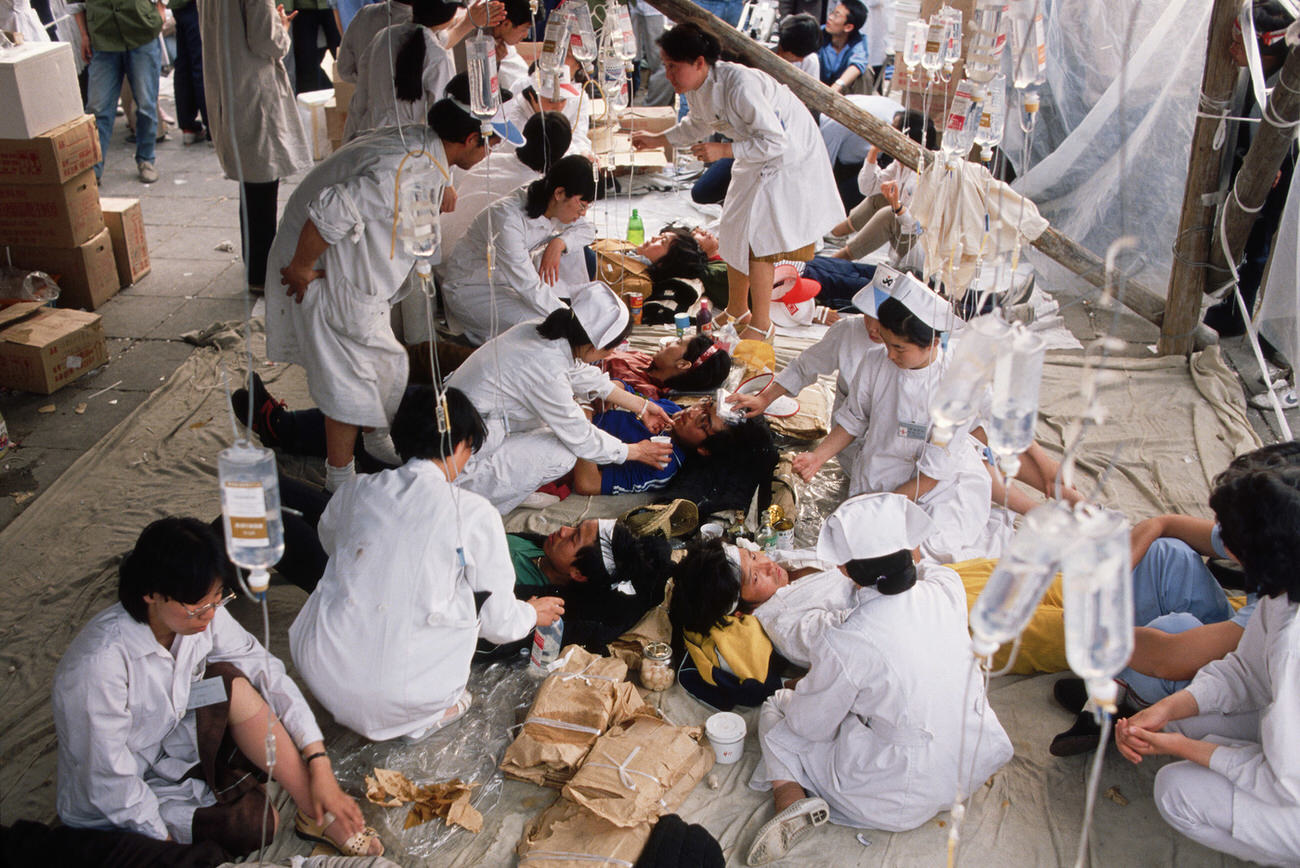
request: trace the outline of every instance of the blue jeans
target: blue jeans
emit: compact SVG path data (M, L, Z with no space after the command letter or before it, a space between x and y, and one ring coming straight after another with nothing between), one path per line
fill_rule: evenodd
M1133 571L1133 582L1135 611L1134 624L1140 626L1149 624L1161 616L1171 613L1188 613L1204 625L1230 619L1234 613L1222 589L1198 553L1180 540L1162 537L1153 543L1146 554Z
M129 80L137 108L136 129L136 161L153 163L155 159L155 142L158 123L157 104L161 66L160 43L155 39L143 45L125 52L94 51L88 69L88 110L95 115L102 153L101 162L95 166L96 178L101 177L111 138L123 79Z
M853 296L873 279L875 266L853 261L823 256L816 256L807 263L803 272L803 277L817 282L821 287L816 299L820 304L838 310L843 310L851 306Z
M699 7L715 15L734 27L738 22L744 6L744 0L693 0Z
M691 199L698 204L718 204L723 202L729 187L734 159L730 158L723 158L710 165L696 181L691 190Z

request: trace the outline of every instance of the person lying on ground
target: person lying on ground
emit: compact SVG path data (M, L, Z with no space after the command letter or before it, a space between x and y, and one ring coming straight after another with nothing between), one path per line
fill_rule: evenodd
M602 365L612 379L619 381L636 393L652 399L661 399L673 392L706 392L721 387L731 370L732 362L730 354L708 334L684 337L662 344L659 350L653 354L638 350L615 350Z
M393 441L406 462L402 467L356 478L335 492L317 527L329 560L324 575L288 630L293 659L314 695L339 723L371 740L420 739L460 719L472 703L467 684L477 638L504 643L524 638L538 625L548 626L564 613L563 601L555 597L514 598L510 557L499 513L481 496L453 485L488 433L481 417L465 395L453 387L442 393L421 385L406 394L393 422ZM438 429L439 405L445 414L446 431Z
M268 704L253 681L266 691L274 716L270 731L275 747L274 778L290 795L298 811L295 827L300 836L327 842L350 855L379 855L384 849L373 829L365 826L359 806L338 787L316 718L281 664L225 610L237 578L221 540L208 525L194 518L163 518L146 527L119 569L118 602L96 615L71 643L55 671L52 699L58 750L58 815L66 825L79 828L118 828L181 843L213 841L232 853L249 853L263 843L263 817L269 811L266 835L273 838L278 820L259 775L267 769Z

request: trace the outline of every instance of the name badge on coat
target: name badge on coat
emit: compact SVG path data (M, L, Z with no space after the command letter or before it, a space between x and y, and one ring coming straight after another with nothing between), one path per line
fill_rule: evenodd
M192 685L186 709L188 711L220 703L226 701L227 697L224 681L220 676L202 680Z
M898 429L898 436L903 438L921 441L927 440L928 426L923 424L908 422L900 422Z

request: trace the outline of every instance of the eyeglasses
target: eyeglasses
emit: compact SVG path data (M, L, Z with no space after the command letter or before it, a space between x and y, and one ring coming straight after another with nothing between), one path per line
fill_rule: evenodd
M190 609L183 604L180 604L189 619L196 619L210 611L214 611L223 607L236 598L236 594L232 592L213 603L207 604L196 609Z

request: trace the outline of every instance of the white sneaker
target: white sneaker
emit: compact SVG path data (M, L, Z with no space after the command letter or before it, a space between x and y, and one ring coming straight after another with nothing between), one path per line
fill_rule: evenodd
M1294 387L1284 390L1278 389L1276 393L1280 404L1283 410L1295 409L1300 406L1300 400ZM1273 406L1267 391L1250 397L1248 402L1251 407L1262 410L1272 410Z
M154 163L146 161L138 161L137 164L139 178L142 183L151 184L158 180L159 176Z

